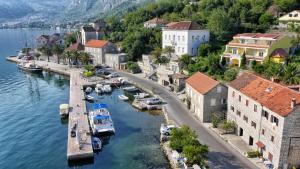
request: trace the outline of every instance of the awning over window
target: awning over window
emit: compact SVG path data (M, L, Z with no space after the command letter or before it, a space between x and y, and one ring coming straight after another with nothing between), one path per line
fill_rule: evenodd
M264 148L266 146L260 141L259 141L255 144L260 148Z

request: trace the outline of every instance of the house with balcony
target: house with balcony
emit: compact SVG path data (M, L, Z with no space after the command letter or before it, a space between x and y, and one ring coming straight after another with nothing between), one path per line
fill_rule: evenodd
M191 21L182 21L180 22L172 22L163 27L162 32L162 48L166 48L167 46L171 46L174 50L176 55L180 56L184 54L188 54L194 56L198 53L197 52L198 48L201 44L206 43L209 41L210 33L208 30L203 28L195 22Z
M164 27L167 23L168 22L163 19L157 17L155 18L154 18L148 21L144 22L144 27L147 28L159 28Z
M246 142L249 146L251 148L260 152L263 158L273 164L275 169L286 169L300 166L300 97L300 93L285 86L262 78L256 75L249 73L243 73L228 85L228 95L227 120L235 122L236 126L236 135L240 136L242 140Z
M279 23L279 27L286 28L291 24L293 24L297 26L299 26L300 24L300 10L295 10L293 11L292 11L282 16L278 19Z
M188 102L188 107L190 111L194 115L202 122L210 122L213 115L220 117L224 117L227 101L227 87L219 82L204 74L199 72L198 72L189 77L186 81L186 94Z
M278 33L267 34L257 33L245 33L241 34L238 34L234 36L232 41L231 41L226 45L226 49L220 59L225 59L227 63L231 65L240 66L243 55L246 57L246 62L249 67L252 61L256 61L258 63L262 63L267 57L274 61L280 63L284 62L285 58L281 58L285 55L288 55L292 46L291 38L285 35ZM281 57L279 60L275 58ZM278 52L279 48L281 52Z

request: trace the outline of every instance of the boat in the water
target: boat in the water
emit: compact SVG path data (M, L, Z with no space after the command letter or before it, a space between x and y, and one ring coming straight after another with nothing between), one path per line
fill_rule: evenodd
M100 89L105 93L109 93L112 92L112 89L110 85L102 85L104 86Z
M142 99L147 97L150 95L147 93L141 92L143 93L138 93L135 95L133 96L138 99Z
M118 96L120 100L122 100L127 101L129 98L127 96L123 95L120 95Z
M20 68L22 70L34 73L41 73L43 71L42 67L37 66L35 63L31 62L22 62L17 65L19 69Z
M139 90L134 86L128 86L130 87L125 87L122 89L128 92L133 92Z
M102 143L101 139L100 139L97 137L92 137L92 146L94 151L98 151L102 149Z
M95 88L96 93L98 94L102 94L103 93L102 89L103 85L101 84L97 84Z
M93 96L87 95L86 94L85 99L88 101L94 101L95 99Z
M61 104L59 108L60 112L60 116L63 117L65 117L69 115L69 104Z
M91 93L93 89L91 87L87 87L85 90L86 93Z
M93 110L89 112L89 121L92 131L93 135L99 134L102 133L115 133L115 130L113 122L110 114L108 110L107 111L107 106L108 105L104 104L95 103L93 106Z

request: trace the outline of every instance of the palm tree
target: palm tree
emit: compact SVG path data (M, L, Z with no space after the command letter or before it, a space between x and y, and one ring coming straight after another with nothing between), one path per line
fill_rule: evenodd
M80 52L80 58L81 62L85 64L86 65L88 65L90 61L90 55L88 53L84 52Z
M43 46L40 48L38 48L38 52L39 51L43 54L47 56L47 59L49 63L50 61L50 56L52 56L52 52L50 48L47 46Z
M71 64L72 52L70 51L65 51L62 56L65 61L67 58L69 66L71 66Z
M287 65L284 67L282 77L281 77L283 82L287 84L299 84L300 82L300 66L296 63L289 63L291 64Z
M34 58L35 56L36 60L39 60L39 57L42 55L39 53L34 53Z
M162 58L161 60L162 57L161 55L162 53L162 49L158 47L154 47L156 48L151 52L151 54L154 58L156 63L161 63Z
M57 63L60 64L60 57L64 50L62 46L58 45L54 45L52 49L53 53L56 55L57 59Z
M76 66L78 66L78 61L80 57L80 53L77 51L72 51L71 59L75 61Z

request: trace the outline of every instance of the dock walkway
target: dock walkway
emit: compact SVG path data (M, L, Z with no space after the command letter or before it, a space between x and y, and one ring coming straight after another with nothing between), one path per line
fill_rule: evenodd
M69 102L71 109L69 116L68 137L68 141L67 156L68 160L72 160L85 158L89 158L93 157L93 151L92 147L91 136L88 120L88 118L86 114L87 111L85 101L84 102L85 96L84 97L83 87L84 83L79 71L72 71L70 75L70 98ZM76 137L71 137L71 132L72 128L77 128Z
M82 69L75 68L71 68L67 65L64 65L51 62L43 61L35 61L35 64L43 68L43 70L53 72L64 75L70 76L70 92L69 105L71 109L69 113L68 133L67 154L67 160L73 160L89 158L93 158L93 152L89 125L88 118L86 114L87 110L86 106L84 93L83 86L94 85L100 79L86 79L81 76L80 73ZM23 60L18 59L15 57L7 57L6 59L12 62L19 63ZM71 137L71 132L72 128L76 128L76 137Z

